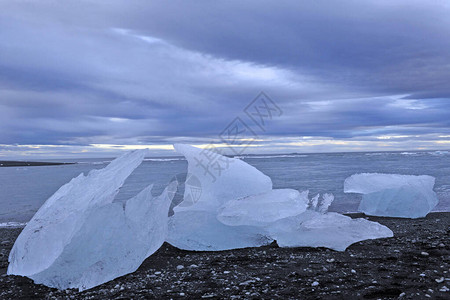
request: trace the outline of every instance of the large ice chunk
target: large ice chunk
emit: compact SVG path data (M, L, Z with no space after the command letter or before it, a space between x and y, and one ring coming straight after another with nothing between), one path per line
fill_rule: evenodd
M98 285L118 277L135 271L145 259L159 249L167 237L167 217L171 199L168 194L168 187L159 197L153 198L151 194L151 185L135 197L127 201L124 208L123 203L113 203L89 210L86 220L82 226L52 265L43 271L29 276L36 282L61 289L72 288L77 288L81 291Z
M300 193L296 190L290 189L276 189L265 193L245 197L229 201L220 208L217 219L224 224L233 226L242 225L263 226L283 218L299 215L306 210L308 203L307 193Z
M360 193L364 195L358 209L368 215L392 217L415 218L425 217L439 202L436 194L433 190L435 178L431 176L423 175L419 176L391 174L365 173L353 175L347 178L344 183L344 192L349 193Z
M27 276L43 271L51 265L62 252L64 248L71 240L74 234L80 229L86 218L86 211L93 207L111 203L126 179L142 161L147 151L141 150L127 153L111 162L108 166L103 169L90 171L87 176L81 174L63 186L45 202L28 223L17 239L10 255L10 263L7 273Z
M372 222L361 218L355 219L334 212L322 213L308 209L307 211L297 216L282 219L270 225L267 229L280 247L324 247L340 251L344 251L347 247L356 242L369 239L392 237L393 233L390 229L376 222Z
M272 188L272 182L270 178L252 166L239 159L229 158L205 149L200 149L189 145L181 144L175 144L174 147L176 151L184 155L188 162L188 174L197 178L201 183L201 194L199 198L191 202L190 190L185 190L185 194L184 201L174 208L175 212L186 210L190 211L195 210L199 210L214 211L228 201L260 193L269 192Z
M375 222L371 222L364 219L355 219L336 213L328 213L328 208L334 199L332 194L317 195L311 198L308 197L309 191L300 192L288 189L280 189L265 193L230 201L221 208L217 218L221 222L228 225L251 225L263 228L268 238L276 240L280 247L325 247L343 252L350 245L356 242L368 239L392 237L394 233L386 227Z
M188 160L188 172L199 178L203 189L201 199L195 202L190 192L185 192L184 201L174 209L174 214L169 221L169 229L168 242L179 248L189 250L222 250L265 245L275 239L281 247L326 247L340 251L344 250L351 244L365 239L391 237L392 231L380 224L362 219L355 220L336 213L326 213L334 198L332 194L317 195L309 200L308 191L300 192L290 189L272 190L271 179L243 161L226 158L215 153L185 145L176 145L175 149L184 154ZM210 163L212 158L228 168L213 178L210 173L214 171L214 163Z
M143 260L159 248L167 236L168 211L173 193L174 185L168 186L161 196L154 198L151 194L151 185L125 203L112 203L114 197L129 174L142 162L146 151L135 151L124 155L110 163L105 169L91 171L86 177L82 174L58 190L38 211L19 236L10 254L9 261L8 274L23 275L31 278L36 282L61 289L70 288L87 289L138 269Z
M184 195L184 199L178 206L174 207L174 215L170 216L168 242L176 247L187 250L224 250L228 249L263 246L271 241L264 229L260 227L250 226L227 226L217 220L218 209L228 201L272 191L272 183L271 179L252 166L238 159L228 158L208 150L204 150L187 145L178 144L174 146L176 150L184 155L188 161L188 170L189 178L195 177L201 185L201 193L195 192L200 197L192 197L192 190L186 189Z

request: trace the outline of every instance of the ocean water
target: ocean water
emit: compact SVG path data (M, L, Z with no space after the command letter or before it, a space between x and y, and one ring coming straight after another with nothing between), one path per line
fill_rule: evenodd
M357 194L343 194L343 184L346 177L356 173L367 172L390 173L412 175L430 175L436 178L435 190L440 201L434 211L450 211L450 153L446 151L433 151L431 152L389 152L355 153L301 154L277 155L261 155L243 156L239 158L254 166L272 178L274 188L291 188L301 190L309 190L311 194L330 192L335 195L335 200L331 206L329 211L344 212L356 212L361 196ZM0 223L15 222L27 222L45 201L62 185L66 183L81 173L86 173L93 169L105 167L112 159L84 159L82 160L72 160L78 164L70 165L31 167L0 167ZM115 201L123 201L132 197L149 184L154 183L154 195L159 194L175 175L185 173L187 169L187 161L180 157L169 158L148 158L134 172L127 180L117 196Z

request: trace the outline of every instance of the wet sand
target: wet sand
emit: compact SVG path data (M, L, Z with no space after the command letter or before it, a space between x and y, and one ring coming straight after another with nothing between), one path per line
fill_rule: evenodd
M385 225L394 231L395 237L391 238L364 241L352 245L344 253L322 248L278 248L275 244L265 247L241 249L218 252L203 252L183 251L166 244L144 262L136 272L121 277L97 287L80 293L76 290L68 290L60 291L40 285L35 285L30 279L18 276L6 276L7 258L14 241L20 232L20 228L0 229L0 299L173 299L225 298L230 299L392 299L450 299L450 213L433 213L425 218L413 220L405 219L369 217L369 219Z

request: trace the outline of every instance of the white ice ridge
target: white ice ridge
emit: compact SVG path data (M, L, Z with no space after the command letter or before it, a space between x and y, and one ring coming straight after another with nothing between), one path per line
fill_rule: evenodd
M309 200L308 191L300 192L290 189L272 189L271 179L255 168L242 161L223 157L218 154L186 145L175 145L175 149L184 155L188 161L188 172L197 176L205 192L198 202L193 202L189 194L185 192L184 206L174 208L175 214L169 219L169 229L168 242L179 248L189 250L221 250L260 246L275 240L283 247L295 247L299 246L322 247L343 251L351 244L361 240L394 236L392 231L380 224L362 219L354 219L335 213L326 213L335 197L331 194L318 195ZM213 180L200 160L207 164L206 157L213 157L217 160L226 160L229 167Z
M366 173L361 174L355 174L347 178L344 183L344 192L349 193L359 193L363 194L362 200L359 206L359 211L363 212L368 215L391 217L416 218L424 217L437 205L439 201L436 194L433 190L435 182L435 177L424 175L419 176L392 174Z
M323 214L327 212L329 207L334 200L334 195L330 193L324 193L321 198L319 194L308 200L308 208L310 210L316 211ZM308 199L309 190L308 192L308 190L303 192L303 193L306 197Z
M36 282L61 289L72 288L87 289L136 270L145 258L157 250L165 240L167 233L168 211L174 186L170 186L157 198L151 196L151 185L124 204L113 202L115 196L125 180L142 161L147 151L141 150L127 153L113 161L105 169L93 170L86 176L82 174L63 186L45 202L20 234L14 245L9 257L8 274L27 276Z

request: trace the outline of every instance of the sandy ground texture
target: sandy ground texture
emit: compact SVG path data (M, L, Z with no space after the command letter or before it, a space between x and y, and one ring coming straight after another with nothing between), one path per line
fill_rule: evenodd
M275 244L266 247L242 249L218 252L201 252L183 251L166 244L143 263L137 271L81 293L76 290L58 290L35 284L28 278L6 275L8 253L21 229L0 229L0 299L195 299L209 298L244 299L406 299L450 299L450 213L432 213L426 218L414 220L389 218L368 218L386 225L394 231L395 238L363 241L352 245L344 252L338 252L322 248L278 248Z

